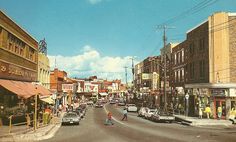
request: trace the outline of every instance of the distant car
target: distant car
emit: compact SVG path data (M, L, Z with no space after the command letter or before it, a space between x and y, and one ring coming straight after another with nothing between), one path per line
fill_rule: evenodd
M69 124L74 124L79 125L80 120L78 115L74 112L69 112L65 114L62 119L62 125Z
M144 117L146 112L147 112L147 107L141 107L138 112L138 116L140 117Z
M173 114L165 113L167 112L160 110L156 110L158 111L155 111L151 117L151 120L157 122L166 122L173 123L171 122L175 121L175 116L174 118Z
M122 101L121 100L118 104L118 106L125 106L125 103Z
M137 112L137 108L135 104L127 104L127 111L130 112Z
M149 109L149 107L144 115L145 118L147 119L151 119L151 116L158 110L154 109Z
M112 104L116 104L116 101L114 100L110 100L110 102L108 103Z
M103 106L103 104L102 103L98 103L98 101L95 105L96 108L102 108Z
M88 100L87 105L92 106L94 105L93 101L89 101Z

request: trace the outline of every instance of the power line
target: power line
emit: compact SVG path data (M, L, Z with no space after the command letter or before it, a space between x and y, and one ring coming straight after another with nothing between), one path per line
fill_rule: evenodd
M172 18L171 18L168 20L162 23L161 25L173 23L184 18L189 15L192 14L196 13L210 5L211 5L217 2L217 0L204 0L202 1L193 7L184 11L178 15Z

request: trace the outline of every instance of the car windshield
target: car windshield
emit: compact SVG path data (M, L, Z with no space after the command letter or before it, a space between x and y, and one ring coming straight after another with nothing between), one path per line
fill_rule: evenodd
M130 104L127 106L135 106L135 104Z
M66 116L64 117L74 117L78 116L74 113L68 113L64 115Z

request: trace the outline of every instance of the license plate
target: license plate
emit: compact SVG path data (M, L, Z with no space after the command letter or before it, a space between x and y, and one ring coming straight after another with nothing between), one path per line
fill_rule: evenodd
M73 123L73 121L70 121L70 123Z

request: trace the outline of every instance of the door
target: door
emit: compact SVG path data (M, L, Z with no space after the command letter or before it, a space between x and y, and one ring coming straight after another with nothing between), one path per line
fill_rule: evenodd
M217 111L218 107L221 106L222 108L222 118L225 119L226 117L226 104L225 100L218 100L218 98L215 102L215 107L216 105L215 110L216 117L214 118L218 118Z

